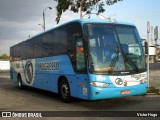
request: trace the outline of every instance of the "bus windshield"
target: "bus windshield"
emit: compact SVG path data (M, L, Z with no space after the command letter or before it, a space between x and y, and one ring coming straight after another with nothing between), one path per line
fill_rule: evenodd
M142 45L141 46L141 41L136 28L134 26L120 25L97 24L96 24L85 24L85 29L89 44L89 68L91 72L103 73L112 74L119 72L121 73L140 72L144 71L146 67L145 64L145 57Z

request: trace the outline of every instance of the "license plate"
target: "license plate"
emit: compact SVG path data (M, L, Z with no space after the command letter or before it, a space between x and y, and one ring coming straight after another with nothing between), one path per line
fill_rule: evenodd
M130 90L125 90L121 91L121 93L122 95L126 94L130 94Z

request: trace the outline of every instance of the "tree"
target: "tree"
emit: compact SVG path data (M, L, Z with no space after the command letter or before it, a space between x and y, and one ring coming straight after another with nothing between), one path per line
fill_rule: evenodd
M75 13L81 12L80 13L80 18L84 17L83 16L82 13L84 12L86 14L90 15L93 10L97 11L97 14L103 13L105 11L104 6L107 5L113 5L113 4L118 2L119 1L123 1L121 0L53 0L56 1L58 3L56 7L57 13L56 20L57 24L59 23L62 13L66 11L67 10L69 10Z
M6 54L2 54L1 56L0 54L0 59L3 60L9 60L9 56Z

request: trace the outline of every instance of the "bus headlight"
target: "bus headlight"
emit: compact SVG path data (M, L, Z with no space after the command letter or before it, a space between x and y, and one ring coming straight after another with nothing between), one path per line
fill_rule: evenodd
M110 85L104 82L91 82L90 84L93 86L98 87L105 88L109 86Z
M146 82L147 82L147 78L143 78L145 79L141 79L140 82L142 84Z

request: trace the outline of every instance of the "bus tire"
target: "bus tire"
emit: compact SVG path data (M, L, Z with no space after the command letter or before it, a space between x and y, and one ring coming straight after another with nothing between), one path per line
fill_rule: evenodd
M59 93L61 100L65 103L66 103L70 102L71 98L70 93L70 88L68 82L65 78L62 78L61 82L60 80L59 89Z
M23 88L24 90L24 87L22 83L22 80L20 75L18 75L18 88L22 90Z

